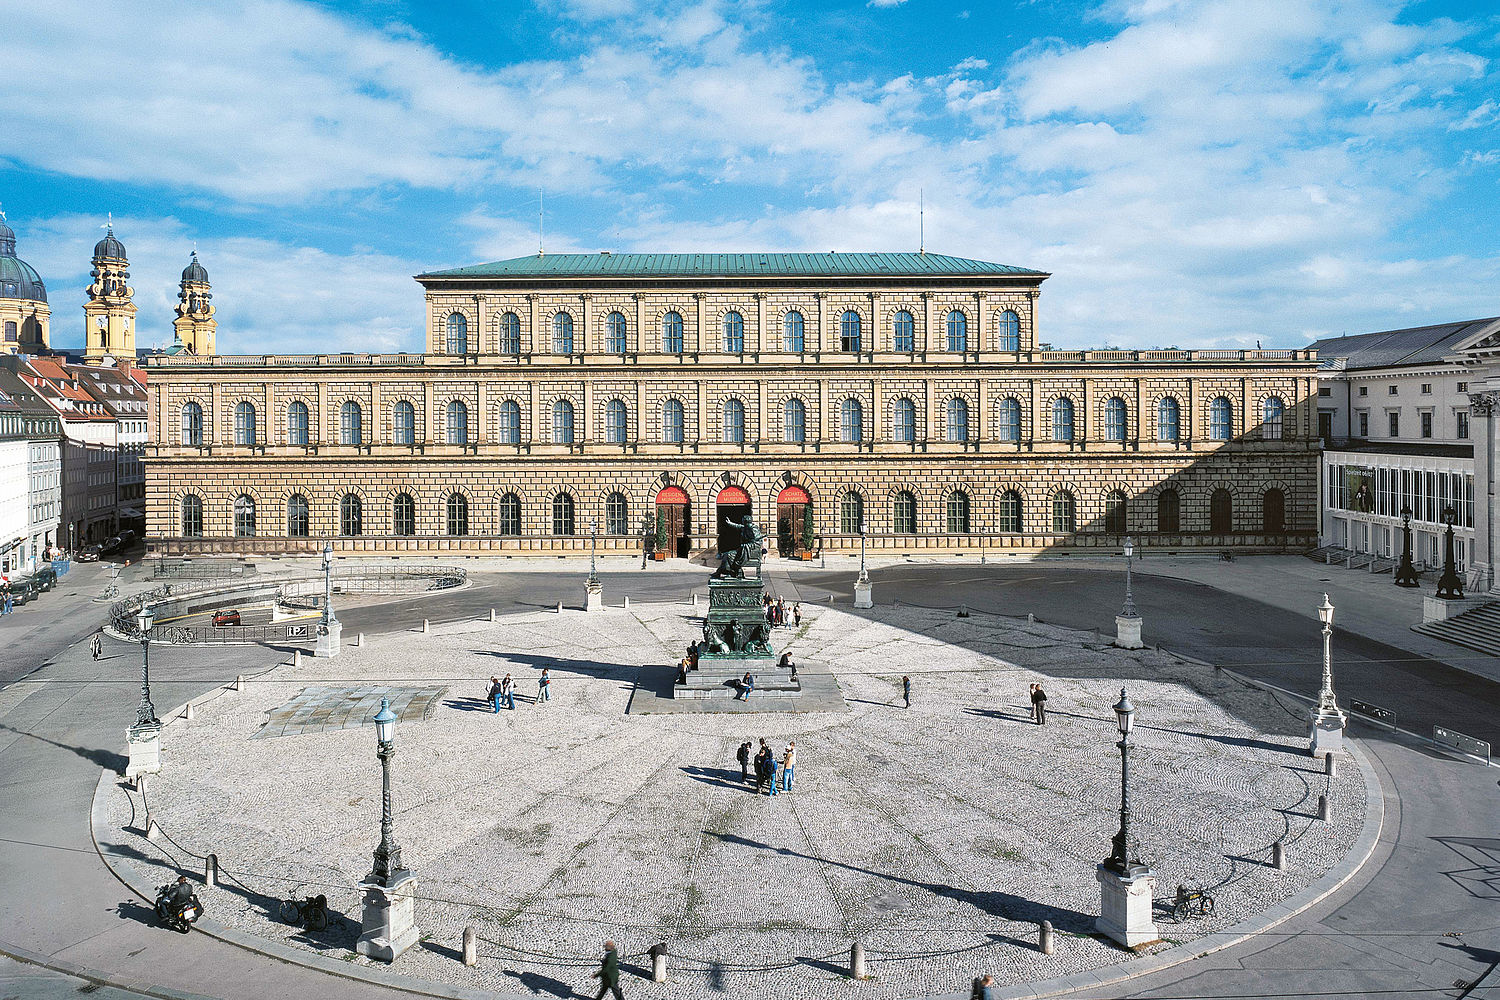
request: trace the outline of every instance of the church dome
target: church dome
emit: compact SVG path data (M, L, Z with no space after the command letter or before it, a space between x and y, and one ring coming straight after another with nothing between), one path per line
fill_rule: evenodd
M209 283L209 277L207 271L199 262L195 250L192 255L190 264L182 272L181 278L183 282Z
M111 227L107 232L106 237L97 243L94 249L94 258L126 259L127 255L123 244L115 237Z
M31 300L45 303L47 299L44 284L35 269L16 256L16 234L4 221L0 219L0 298Z

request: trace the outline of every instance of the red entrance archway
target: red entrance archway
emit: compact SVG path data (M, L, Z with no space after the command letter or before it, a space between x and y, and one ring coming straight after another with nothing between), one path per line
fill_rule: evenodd
M729 527L726 522L730 520L743 524L754 515L750 498L745 490L737 486L730 485L723 488L717 495L716 502L718 541L718 551L722 553L739 546L741 533L739 529Z
M669 486L662 489L656 497L656 543L659 551L678 558L688 558L691 546L691 528L690 501L685 491L675 486Z
M780 555L789 557L810 548L808 537L810 498L806 490L799 485L788 485L779 492L777 499L777 529L778 551Z

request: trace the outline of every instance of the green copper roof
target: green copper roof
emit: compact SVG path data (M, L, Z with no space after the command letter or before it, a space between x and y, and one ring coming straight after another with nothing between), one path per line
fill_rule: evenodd
M630 277L926 277L1045 276L1042 272L1013 266L929 253L829 253L658 254L646 253L557 254L529 256L421 274L418 278L512 278Z

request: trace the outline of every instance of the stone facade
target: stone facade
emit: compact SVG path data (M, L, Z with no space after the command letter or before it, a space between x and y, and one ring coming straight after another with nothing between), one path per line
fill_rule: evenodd
M743 491L773 550L857 550L861 518L872 550L898 552L1114 548L1126 532L1170 548L1286 548L1308 545L1317 535L1316 361L1310 351L1052 351L1037 343L1038 288L1045 274L1004 269L961 273L923 262L913 274L723 276L690 273L598 276L550 258L551 272L513 277L471 269L427 275L428 351L410 355L156 356L148 359L152 450L148 468L148 533L156 552L310 552L327 536L345 551L584 552L595 520L602 549L639 551L665 489L687 502L682 539L660 540L675 555L716 545L716 504L729 486ZM1158 523L1158 496L1175 489L1178 525ZM1167 396L1179 410L1175 439L1159 421ZM811 531L788 530L789 514L811 522ZM202 417L200 433L183 414L190 403ZM1280 419L1263 420L1272 398ZM407 496L415 523L402 523Z

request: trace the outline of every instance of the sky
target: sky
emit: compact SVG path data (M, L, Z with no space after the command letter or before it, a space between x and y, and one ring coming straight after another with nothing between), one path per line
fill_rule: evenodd
M1045 271L1038 337L1059 347L1299 347L1317 338L1500 315L1500 10L1487 3L1374 0L1107 0L1101 3L994 0L483 0L339 2L135 3L0 0L9 42L0 124L0 206L48 288L54 346L81 347L90 251L109 215L129 252L140 346L169 343L179 275L195 246L213 281L220 353L420 350L423 272L538 252L887 251L926 249Z

